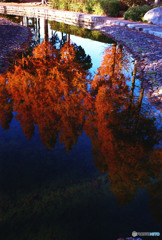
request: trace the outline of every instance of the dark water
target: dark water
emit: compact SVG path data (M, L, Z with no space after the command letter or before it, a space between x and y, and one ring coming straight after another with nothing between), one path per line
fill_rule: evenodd
M132 237L132 231L143 232L161 232L161 174L160 117L159 111L150 104L148 95L140 81L136 76L136 66L131 56L125 49L99 33L53 22L23 18L19 18L24 24L29 26L34 34L30 49L25 53L20 53L8 71L0 76L0 229L0 239L9 240L78 240L82 239L89 240L114 240L120 238ZM151 239L150 237L141 237L141 239ZM151 237L155 239L161 238Z

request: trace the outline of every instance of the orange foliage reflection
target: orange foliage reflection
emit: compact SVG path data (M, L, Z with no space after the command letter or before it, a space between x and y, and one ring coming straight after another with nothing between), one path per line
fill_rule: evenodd
M153 119L148 117L141 111L142 99L144 90L142 84L138 100L133 102L133 92L135 77L132 78L132 86L130 91L127 83L130 79L125 77L123 71L123 67L128 69L126 57L122 62L123 56L122 48L115 45L105 51L104 57L101 65L94 77L91 83L91 90L87 93L88 71L83 68L81 63L76 60L76 50L72 44L67 43L58 51L46 41L34 48L32 57L26 57L18 60L14 68L6 73L0 76L0 114L1 124L3 128L7 129L12 118L13 109L17 114L15 118L20 121L23 132L30 139L34 133L35 125L39 127L40 137L42 141L48 149L54 147L59 133L59 137L60 143L64 143L67 151L71 149L73 145L77 143L78 136L82 134L83 128L92 141L94 160L96 165L100 171L108 173L109 180L111 181L111 188L121 205L130 201L134 196L138 188L150 183L150 177L155 177L159 175L159 168L160 160L155 160L152 156L149 158L154 146L158 142L157 135L157 131Z
M132 102L132 94L129 89L127 83L131 79L126 79L122 72L122 65L120 64L122 52L120 48L117 49L115 45L112 49L107 48L102 63L92 82L92 94L85 103L88 111L87 118L84 127L87 135L91 138L93 147L93 153L96 165L100 171L109 173L108 176L111 183L111 189L121 205L125 204L133 198L138 188L141 187L150 182L150 176L157 177L159 173L156 169L160 162L149 161L149 155L152 150L154 145L157 141L156 130L153 119L146 117L141 111L140 113L143 93L143 87L141 84L141 90L137 101ZM152 167L152 171L151 175L149 172ZM94 109L91 112L90 109Z
M4 75L0 75L0 117L1 127L5 129L9 129L9 124L11 121L13 116L12 112L13 110L13 106L12 101L9 101L10 98L6 88L6 79Z
M75 60L75 51L72 44L66 43L62 48L60 52L56 51L53 46L46 42L44 42L37 46L33 51L33 56L19 59L13 69L0 78L7 79L6 88L8 93L13 100L13 106L14 110L17 114L16 119L20 121L22 129L25 135L30 139L34 133L35 125L38 125L41 139L48 149L54 147L58 133L61 132L60 137L60 141L65 143L67 152L77 140L78 135L82 134L80 130L84 120L83 105L83 100L85 96L87 87L87 80L88 72L82 68L80 63Z

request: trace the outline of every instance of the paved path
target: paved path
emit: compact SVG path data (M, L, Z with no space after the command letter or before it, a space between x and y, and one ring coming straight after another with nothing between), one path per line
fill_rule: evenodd
M103 22L104 26L110 26L114 25L124 27L128 27L126 28L137 30L137 31L146 33L162 38L162 25L156 25L147 23L137 22L136 22L125 20L121 18L117 18L103 17Z

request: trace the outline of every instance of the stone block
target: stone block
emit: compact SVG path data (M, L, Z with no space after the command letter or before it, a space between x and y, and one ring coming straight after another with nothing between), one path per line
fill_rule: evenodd
M127 23L125 22L120 22L120 26L127 26Z
M158 7L158 8L151 9L151 10L147 12L144 16L144 20L146 20L150 23L156 24L158 25L162 25L162 7Z

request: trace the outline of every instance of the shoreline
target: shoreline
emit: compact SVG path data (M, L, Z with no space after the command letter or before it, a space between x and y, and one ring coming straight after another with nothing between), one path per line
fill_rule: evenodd
M162 70L161 72L162 66L162 39L146 33L135 31L137 30L132 30L125 27L113 26L101 26L94 28L99 31L105 35L111 38L115 41L120 45L124 46L132 55L135 60L137 60L137 76L142 80L147 91L149 91L150 99L152 98L152 101L156 102L162 106L160 102L162 99Z

